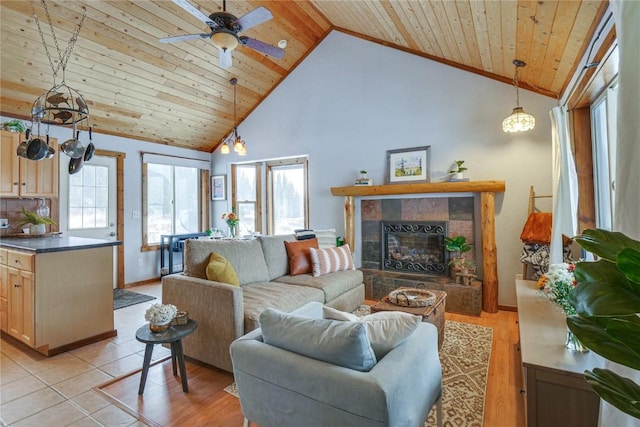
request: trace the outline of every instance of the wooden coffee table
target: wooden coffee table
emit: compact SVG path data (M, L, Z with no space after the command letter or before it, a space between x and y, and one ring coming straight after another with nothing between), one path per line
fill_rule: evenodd
M399 311L422 316L424 322L428 322L433 324L437 327L438 333L438 348L442 346L444 335L445 318L444 315L447 295L445 291L429 290L435 294L436 298L435 302L432 305L424 307L409 307L393 304L389 300L388 296L386 296L379 302L370 307L372 312L389 311ZM412 288L398 288L401 289L414 289Z

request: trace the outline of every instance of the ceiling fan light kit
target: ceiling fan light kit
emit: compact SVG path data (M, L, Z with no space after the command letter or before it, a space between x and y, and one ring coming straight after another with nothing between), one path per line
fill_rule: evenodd
M179 42L189 40L211 38L213 45L219 50L219 67L228 69L232 64L231 52L241 45L279 59L284 56L284 50L280 48L246 36L242 36L238 34L273 18L271 12L263 7L258 7L239 18L226 12L226 0L223 1L223 11L214 13L208 16L203 13L186 0L171 0L176 4L206 24L210 28L210 33L204 33L162 38L158 40L163 43Z
M523 108L519 104L518 68L526 66L526 62L516 59L512 62L515 66L514 81L514 85L516 92L516 106L508 117L503 120L502 125L503 131L508 133L515 132L519 132L531 130L535 127L535 118L530 114L525 112Z

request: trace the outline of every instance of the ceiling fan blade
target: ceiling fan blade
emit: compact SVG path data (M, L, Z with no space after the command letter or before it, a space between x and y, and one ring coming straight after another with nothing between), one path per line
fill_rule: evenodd
M222 49L220 50L219 51L219 66L222 68L227 68L231 67L232 63L232 51L228 49Z
M244 36L240 36L239 39L241 43L246 46L255 50L276 58L280 59L284 56L285 52L283 49L276 47L252 38Z
M211 18L202 12L186 0L171 0L176 4L200 20L205 23L212 29L218 28L218 26L215 22L211 20Z
M246 30L269 20L273 18L271 12L267 9L263 7L259 7L249 12L236 20L235 23L241 24L242 31L246 31Z
M195 34L179 36L162 38L158 40L162 43L171 43L184 41L188 40L199 39L207 39L211 37L211 34L203 33L201 34Z

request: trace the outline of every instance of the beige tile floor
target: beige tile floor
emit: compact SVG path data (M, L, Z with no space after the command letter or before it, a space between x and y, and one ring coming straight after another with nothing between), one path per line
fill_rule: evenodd
M71 351L47 358L3 335L0 341L0 426L49 426L53 427L70 426L141 426L145 425L94 392L93 388L115 377L140 369L143 363L144 345L135 339L135 332L144 322L144 312L151 303L160 301L162 287L158 284L138 286L131 290L155 296L156 300L139 304L114 311L114 323L118 333L116 337L85 346ZM169 355L170 351L157 345L153 354L154 360Z

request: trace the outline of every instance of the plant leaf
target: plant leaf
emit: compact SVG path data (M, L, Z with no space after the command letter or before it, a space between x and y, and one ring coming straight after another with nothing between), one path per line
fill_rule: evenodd
M584 249L600 257L610 261L615 261L619 252L626 247L633 248L640 251L640 242L634 240L619 232L615 232L599 229L589 229L584 231L581 235L575 237L574 240Z
M567 325L572 332L577 336L581 343L598 354L610 360L635 369L640 369L640 354L638 351L638 344L632 344L633 348L629 347L630 343L626 341L623 342L611 335L607 330L608 325L611 323L609 318L588 317L579 315L567 317ZM640 332L640 320L639 322L636 315L619 318L631 324L624 326L629 328L629 331L635 330L636 338ZM618 331L617 334L623 334Z
M624 248L618 255L616 262L619 270L630 280L636 283L640 283L640 251L636 250L632 248Z
M591 371L585 371L584 376L586 380L600 397L620 410L633 417L640 419L640 386L628 378L619 375L607 369L596 368Z
M574 275L579 285L585 282L598 282L607 283L613 286L624 288L640 297L640 285L629 281L623 272L619 270L616 264L605 260L600 260L595 262L580 262L576 264Z
M640 296L621 285L617 286L610 283L596 282L579 282L578 286L569 295L569 300L578 313L589 316L605 316L628 315L640 312Z

